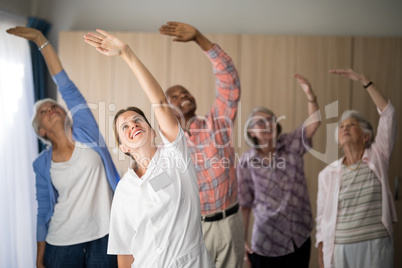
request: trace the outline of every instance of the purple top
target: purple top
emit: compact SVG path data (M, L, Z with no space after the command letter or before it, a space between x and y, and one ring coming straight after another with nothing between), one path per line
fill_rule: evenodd
M254 220L251 244L251 249L259 255L270 257L282 256L294 252L294 244L299 248L309 237L313 227L313 221L307 187L304 172L303 156L312 145L311 139L305 139L305 132L301 126L293 132L282 134L277 141L277 147L271 162L263 158L253 147L241 157L237 170L239 185L238 201L241 207L253 208Z

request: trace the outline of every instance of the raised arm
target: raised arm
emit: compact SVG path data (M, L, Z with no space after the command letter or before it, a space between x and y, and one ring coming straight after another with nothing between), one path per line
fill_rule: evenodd
M183 42L194 41L205 51L209 50L213 47L213 43L194 27L188 24L183 23L179 22L167 22L166 24L161 26L159 30L161 34L167 35L176 37L172 40L174 41Z
M35 42L41 51L47 65L48 69L52 76L53 76L63 70L63 68L59 58L56 52L51 44L42 33L42 32L33 28L21 27L17 27L13 28L7 29L7 33L15 35L26 39Z
M136 77L145 93L148 97L152 105L161 130L163 134L170 142L174 141L178 134L179 128L178 123L167 101L164 93L159 84L142 62L141 62L128 45L116 37L105 31L97 29L97 33L89 33L84 36L86 42L96 48L101 53L108 56L120 56L128 65Z
M318 101L317 100L316 96L313 91L310 83L306 78L299 74L295 74L295 77L306 95L306 96L308 103L308 113L310 117L308 120L313 123L309 123L305 128L306 130L306 134L307 138L312 138L315 133L320 125L321 121L318 113L316 113L319 109Z
M357 81L366 89L372 99L374 103L379 109L381 112L388 105L388 101L385 97L377 87L368 77L363 74L358 73L353 70L349 68L347 69L336 69L330 70L330 73L344 76L352 80Z

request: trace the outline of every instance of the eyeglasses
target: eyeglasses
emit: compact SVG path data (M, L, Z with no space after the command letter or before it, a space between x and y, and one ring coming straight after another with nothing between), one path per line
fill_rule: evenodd
M260 117L251 120L250 123L249 127L253 127L257 125L263 127L272 127L276 122L275 118L273 117L265 118L267 117L258 116Z

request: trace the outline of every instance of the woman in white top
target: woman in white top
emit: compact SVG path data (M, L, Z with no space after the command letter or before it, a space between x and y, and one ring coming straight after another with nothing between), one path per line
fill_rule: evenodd
M33 163L36 178L37 220L37 256L36 267L41 268L60 268L81 267L112 268L117 266L116 256L110 256L106 254L108 238L110 215L110 209L114 190L120 178L109 153L96 121L85 99L76 86L69 78L53 46L38 29L23 27L16 27L7 30L7 33L32 41L37 45L55 82L62 97L72 115L70 120L66 110L54 100L49 98L37 101L34 106L34 115L32 119L32 126L39 139L49 147L40 153Z
M156 135L141 110L135 107L129 107L117 113L114 120L114 129L116 140L120 149L125 153L131 156L134 162L120 182L116 190L112 206L108 254L118 254L118 267L196 267L213 267L204 243L201 229L200 206L196 176L183 132L166 99L163 91L158 83L152 75L133 52L129 46L114 36L102 30L97 30L97 33L88 33L85 37L85 41L96 48L101 53L108 56L120 56L126 62L137 78L142 88L149 98L159 125L159 130L164 144L159 147L155 145L154 140Z

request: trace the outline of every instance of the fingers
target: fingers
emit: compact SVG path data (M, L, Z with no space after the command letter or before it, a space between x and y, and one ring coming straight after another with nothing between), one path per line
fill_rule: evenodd
M177 28L179 25L179 23L175 22L170 22L170 21L163 25L159 28L160 33L163 34L173 36L178 36L179 34L177 30Z
M16 26L18 27L11 28L6 30L7 33L12 34L17 36L21 36L21 33L24 28L25 27Z
M99 38L107 37L111 36L108 32L100 29L96 29L96 31L102 34L104 36L100 37L100 35L96 35L99 36ZM94 34L96 34L95 32Z
M163 34L173 36L177 35L176 30L176 26L173 26L163 25L159 30L161 34Z
M101 43L100 42L96 42L90 39L88 39L85 37L84 41L90 45L96 48L97 48L101 46Z
M303 76L297 73L296 72L295 77L298 81L300 85L307 85L309 87L311 86L309 80Z
M246 243L245 244L245 251L250 254L253 254L253 252L249 245ZM246 253L245 255L247 255Z
M14 33L15 29L16 28L10 28L6 30L7 33L12 34Z
M335 74L350 74L355 72L353 70L348 68L349 69L333 69L329 70L330 73Z
M304 82L304 83L308 80L306 78L297 73L294 75L296 79L300 82Z
M341 74L345 73L345 71L340 69L333 69L329 71L330 73L335 74Z
M101 46L103 39L104 41L105 36L103 35L91 32L87 33L89 34L84 35L84 41L92 46L97 48Z
M91 32L87 33L89 34L84 35L85 38L95 42L97 42L101 43L105 38L105 36L95 33Z
M172 21L171 21L169 21L165 24L173 26L176 26L180 23Z

